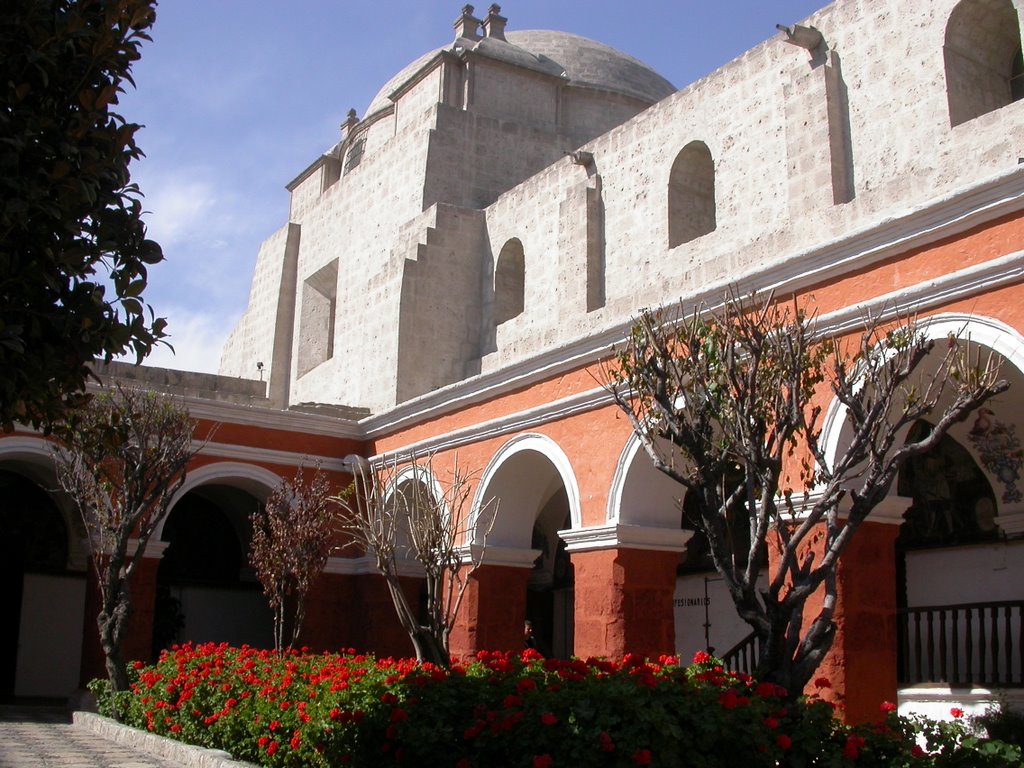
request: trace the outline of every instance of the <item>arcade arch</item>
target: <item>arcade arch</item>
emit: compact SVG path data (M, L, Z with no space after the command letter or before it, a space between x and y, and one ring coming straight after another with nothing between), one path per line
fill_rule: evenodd
M491 504L497 503L497 515L487 537L486 561L531 568L526 583L525 618L531 620L542 650L558 657L567 657L573 654L574 617L573 567L561 531L580 528L581 514L577 481L568 457L553 440L541 434L523 434L511 440L498 451L483 473L474 502L474 510L478 511Z
M749 634L750 627L737 616L732 600L710 563L701 544L707 540L695 534L693 524L687 521L684 511L686 489L656 468L637 436L632 434L622 452L613 479L607 515L610 525L644 528L648 531L645 538L682 551L683 555L676 569L676 585L674 598L675 652L682 658L692 658L694 651L710 649L720 653L728 650ZM660 440L658 446L663 455L671 456L675 450L669 441Z
M6 617L0 640L0 697L23 696L64 697L77 687L81 660L87 563L82 524L65 495L56 490L58 486L49 442L40 439L16 436L0 441L0 611Z
M153 634L153 653L175 642L191 641L198 642L215 641L272 648L272 617L248 558L251 535L250 516L266 499L281 479L275 474L261 467L232 462L220 462L203 466L188 475L185 484L176 495L170 512L153 537L166 546L157 571Z

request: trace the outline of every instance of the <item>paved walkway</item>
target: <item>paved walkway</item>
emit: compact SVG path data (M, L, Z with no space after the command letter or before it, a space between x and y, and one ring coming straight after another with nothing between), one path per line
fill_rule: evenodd
M76 716L77 721L74 725L68 712L61 708L0 706L0 768L180 768L184 765L197 765L205 755L207 765L242 766L221 753L227 759L211 761L212 751L192 748L147 734L133 732L92 716Z

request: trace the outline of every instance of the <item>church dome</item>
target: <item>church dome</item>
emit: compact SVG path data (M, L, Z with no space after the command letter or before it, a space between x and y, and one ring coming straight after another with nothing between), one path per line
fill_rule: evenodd
M543 30L508 31L503 39L485 37L475 41L460 37L452 44L430 51L409 64L383 86L371 102L364 116L369 116L390 105L389 95L413 77L442 51L447 50L459 54L468 49L477 54L562 78L570 85L593 88L621 94L650 103L656 102L675 92L675 87L647 65L607 45L571 33Z

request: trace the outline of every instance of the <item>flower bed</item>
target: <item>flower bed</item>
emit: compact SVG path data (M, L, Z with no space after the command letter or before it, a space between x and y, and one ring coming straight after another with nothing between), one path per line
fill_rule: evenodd
M237 758L269 766L451 766L455 768L514 766L682 766L708 768L731 766L864 766L1014 765L1012 747L971 738L962 725L912 722L883 711L877 724L849 728L838 723L829 704L816 699L787 702L781 688L723 671L714 659L700 654L691 667L682 669L672 657L654 663L628 656L619 663L603 660L548 661L535 654L480 653L476 659L446 670L408 660L381 659L355 654L287 654L210 644L175 647L152 666L135 664L133 692L117 699L101 695L102 706L117 706L125 723L198 745L226 750Z

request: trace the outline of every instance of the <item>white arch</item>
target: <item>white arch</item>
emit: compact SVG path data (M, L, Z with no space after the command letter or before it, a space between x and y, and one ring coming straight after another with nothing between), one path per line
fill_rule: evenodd
M566 493L570 513L571 527L575 530L582 527L579 490L574 470L568 457L556 442L545 435L537 433L524 433L513 438L500 448L492 458L483 472L474 497L472 509L472 520L476 520L482 506L488 497L488 490L499 471L512 457L525 452L535 452L545 457L553 467L560 478ZM499 506L498 513L499 519L502 513Z
M606 515L607 522L614 523L619 520L623 494L627 475L638 453L643 450L641 441L636 434L632 433L626 443L620 455L616 465L609 494Z
M34 464L44 464L53 467L53 449L55 444L42 437L17 435L0 439L0 461L21 460L30 462Z
M188 493L203 485L218 484L237 488L250 494L262 503L283 480L280 476L261 466L239 462L223 461L204 465L187 473L185 482L172 498L168 509L172 509ZM151 538L155 541L161 541L167 516L156 528Z
M992 350L1020 372L1024 372L1024 336L1011 326L989 317L959 313L942 313L922 319L916 327L928 340L944 340L951 334ZM822 423L822 444L826 458L830 463L834 462L840 448L847 415L847 408L833 398L829 405Z
M447 504L447 499L439 482L432 472L426 467L418 464L414 464L402 468L393 478L385 494L385 500L389 499L401 485L407 482L419 482L428 488L436 501L441 504L444 515L450 514Z
M644 449L640 438L634 433L629 437L617 462L610 487L606 517L607 523L660 528L678 529L680 522L680 502L686 489L667 475L657 470ZM633 473L638 471L645 474L639 480ZM638 482L642 492L637 495ZM666 442L666 448L671 449L671 444Z
M20 473L40 487L54 503L66 526L67 531L69 566L75 569L83 567L88 555L88 547L82 522L72 498L60 488L57 479L54 451L57 444L41 436L15 435L0 439L0 462L22 462L27 470Z

